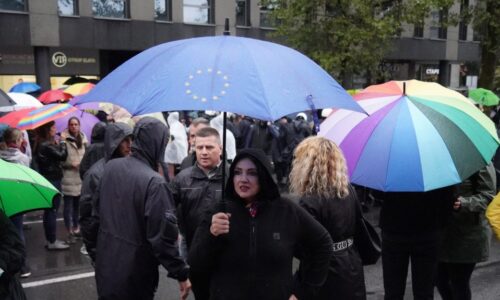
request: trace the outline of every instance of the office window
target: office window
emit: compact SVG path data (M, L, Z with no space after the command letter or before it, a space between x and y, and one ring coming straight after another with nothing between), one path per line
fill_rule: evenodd
M250 17L250 0L236 0L236 25L241 26L251 26Z
M155 19L160 20L167 21L171 21L172 19L171 11L172 9L171 2L172 4L171 0L154 0Z
M27 11L27 0L0 0L0 10L23 11Z
M213 0L183 0L183 19L184 23L207 24L213 24Z
M78 0L58 0L58 14L64 16L78 15Z
M459 40L467 40L467 36L468 24L464 19L463 16L469 9L469 0L462 0L461 3L460 8L460 12L462 16L462 18L459 23Z
M120 18L129 18L129 9L127 0L92 0L92 7L93 15L97 17Z
M446 9L444 10L435 11L431 12L431 20L432 24L430 28L430 38L445 39L447 38L447 28L446 24L448 15L448 10Z
M272 12L279 7L279 0L271 0L269 1L268 1L267 5L260 6L260 27L264 27L273 28L277 27L279 25L278 21L275 16L272 15Z
M415 24L414 25L414 31L413 36L419 38L423 38L424 27L424 23L423 21Z

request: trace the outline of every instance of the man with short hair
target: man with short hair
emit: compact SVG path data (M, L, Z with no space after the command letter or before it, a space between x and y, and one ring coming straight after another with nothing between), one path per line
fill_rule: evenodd
M195 146L195 141L196 133L202 128L209 127L209 121L204 118L200 117L193 120L190 125L189 128L188 136L189 152L188 156L181 162L180 169L181 171L185 169L194 165L196 161Z
M205 210L214 203L220 199L223 181L221 160L222 148L219 134L216 129L209 127L205 127L198 130L195 137L195 145L196 161L194 165L180 172L171 182L170 187L177 207L178 217L187 245L188 250L194 236L196 229L203 219ZM209 298L209 276L205 273L190 273L190 279L193 284L193 291L197 300Z

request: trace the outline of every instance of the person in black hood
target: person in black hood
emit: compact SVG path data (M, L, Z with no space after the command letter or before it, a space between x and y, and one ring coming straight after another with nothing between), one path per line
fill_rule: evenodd
M91 139L91 145L87 147L84 155L81 161L79 169L81 179L83 180L85 174L92 166L95 163L99 160L104 157L105 150L104 147L104 141L106 129L107 124L103 122L99 122L94 125L92 130Z
M105 128L105 135L103 144L104 156L91 167L85 175L83 180L80 201L80 225L84 244L89 255L93 262L95 262L97 238L99 223L98 207L99 203L99 192L98 188L104 169L106 162L112 159L130 155L132 138L132 129L128 124L118 122L111 124Z
M145 116L136 125L133 132L132 154L127 157L113 159L107 162L99 186L99 199L106 200L99 203L98 212L100 220L95 263L97 290L100 299L153 299L159 280L158 265L163 265L168 272L168 276L179 281L181 299L187 297L191 285L188 279L189 268L180 256L177 244L178 230L174 204L165 179L158 172L158 164L163 158L169 135L167 127L156 119Z
M210 299L241 300L249 299L274 300L303 299L313 294L326 280L328 269L328 263L333 252L331 239L326 230L303 209L289 200L281 197L278 188L271 175L272 169L269 160L261 150L253 149L244 149L236 156L231 168L226 190L226 198L209 211L197 230L190 249L188 261L192 270L210 272ZM300 247L304 253L302 262L305 266L303 281L293 284L292 264L293 258Z

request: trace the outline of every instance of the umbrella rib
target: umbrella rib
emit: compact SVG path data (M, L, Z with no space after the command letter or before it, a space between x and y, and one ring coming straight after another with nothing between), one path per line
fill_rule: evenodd
M250 58L252 60L255 71L257 72L259 76L256 76L261 88L260 90L263 92L265 99L268 99L266 94L266 90L264 89L264 85L261 79L260 73L257 67L256 66L255 60L251 52L243 45L244 46L243 49L250 55L248 55ZM273 116L273 114L269 106L269 102L268 101L264 101L266 108L270 116ZM242 43L241 41L238 42Z

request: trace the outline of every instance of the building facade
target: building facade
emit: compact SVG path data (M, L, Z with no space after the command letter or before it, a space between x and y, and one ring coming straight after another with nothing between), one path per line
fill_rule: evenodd
M35 80L45 89L57 88L65 78L74 75L101 78L131 57L143 50L158 44L179 39L223 34L224 19L229 17L232 35L264 39L272 29L273 23L270 13L272 6L260 7L258 0L0 0L0 88L6 90L20 79ZM453 87L464 85L463 77L468 66L474 66L479 60L479 44L473 40L471 25L465 24L444 29L432 25L442 16L439 12L426 21L421 28L410 25L404 27L401 37L395 40L393 49L379 67L392 79L406 79L439 80L446 85ZM451 9L456 11L469 1L459 1Z

